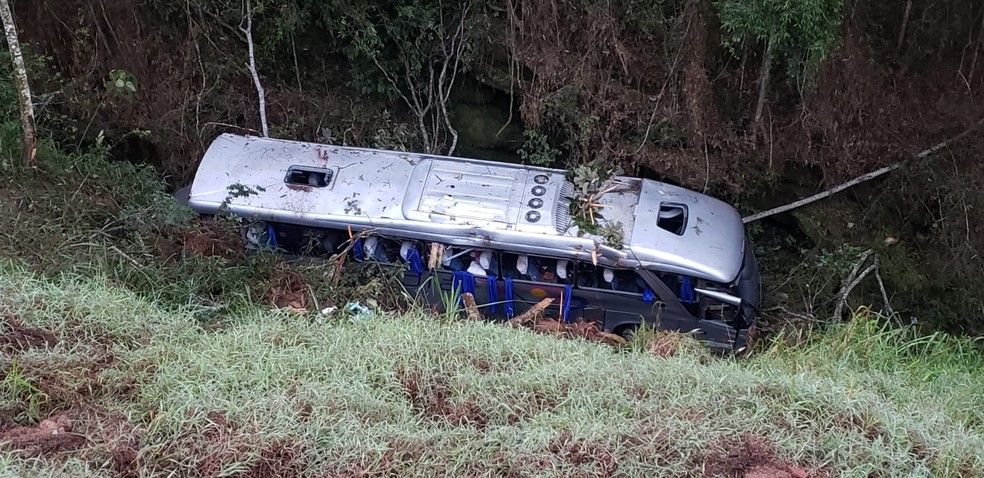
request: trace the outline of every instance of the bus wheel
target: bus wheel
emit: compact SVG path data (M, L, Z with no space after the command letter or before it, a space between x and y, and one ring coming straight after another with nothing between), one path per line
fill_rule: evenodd
M635 336L638 329L638 324L629 324L617 327L614 332L618 335L624 338L625 340L630 342Z

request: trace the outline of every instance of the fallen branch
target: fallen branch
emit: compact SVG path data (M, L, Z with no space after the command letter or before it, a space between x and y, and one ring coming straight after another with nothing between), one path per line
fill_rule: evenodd
M837 304L835 308L834 317L835 320L842 320L843 309L846 304L850 294L864 278L872 272L877 269L878 263L876 256L873 263L863 270L860 270L870 256L874 255L873 251L869 249L862 253L849 275L843 281Z
M757 213L743 218L742 222L746 224L758 220L798 208L826 198L832 195L844 190L894 171L904 166L907 161L903 161L881 168L858 177L822 192L799 200L789 204ZM915 155L909 160L916 160L923 159L959 140L970 134L984 124L983 117L961 133Z
M513 326L520 326L528 322L533 320L554 302L554 298L547 297L533 306L528 310L522 314L510 320L509 324Z
M353 234L350 227L349 232L349 239L342 250L337 252L335 255L337 257L335 269L331 281L331 286L332 288L336 287L341 276L346 259L354 247L357 240L366 238L372 233L374 232L374 229L364 229Z
M893 308L892 307L885 288L883 280L877 267L875 271L875 276L878 282L879 288L883 298L884 304L883 314L890 316L894 314Z
M467 316L469 320L476 321L482 321L482 316L478 309L475 299L473 294L469 292L462 293L462 301L465 307Z

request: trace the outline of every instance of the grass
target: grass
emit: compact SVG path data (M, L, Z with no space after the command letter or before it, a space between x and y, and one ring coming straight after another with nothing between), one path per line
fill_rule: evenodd
M839 476L984 476L982 401L984 366L972 343L942 336L914 338L864 317L803 347L772 349L748 360L705 359L687 353L665 358L578 341L556 339L491 324L441 321L419 312L398 316L381 315L356 323L281 313L254 306L217 331L202 328L192 308L177 311L100 279L69 276L49 280L10 265L0 275L3 315L57 335L56 346L18 350L19 375L48 396L43 412L52 415L68 410L91 438L85 446L70 452L21 460L13 451L0 456L0 472L34 476L71 467L73 474L95 476L108 470L113 448L138 436L134 469L142 476L222 476L266 467L303 476L421 476L447 473L456 476L538 475L543 476L700 476L755 442L763 447L764 459ZM116 359L83 382L133 382L132 390L97 392L80 399L64 398L65 383L81 379L57 372L110 354ZM121 433L105 436L104 424L85 422L91 416L124 422ZM23 409L22 397L6 394L0 398L1 410Z

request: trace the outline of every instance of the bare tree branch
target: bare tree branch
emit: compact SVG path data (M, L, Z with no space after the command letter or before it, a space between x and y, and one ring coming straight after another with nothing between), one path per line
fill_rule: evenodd
M834 320L842 320L843 309L851 292L868 274L877 269L878 263L876 256L874 262L862 271L861 268L870 256L874 255L873 251L869 249L863 252L854 266L851 273L844 279L834 314Z
M19 42L17 30L8 0L0 0L0 12L14 69L14 77L19 97L24 143L24 164L30 167L34 165L37 150L36 127L32 97L25 64Z
M792 203L757 213L743 218L743 223L748 223L798 208L826 198L839 192L896 170L904 166L906 162L898 162L863 175L822 192L799 200ZM923 159L967 136L984 124L983 117L961 133L919 153L911 158L911 160Z
M404 51L401 56L403 69L402 74L395 74L381 62L376 53L369 56L415 117L424 151L428 153L441 153L452 154L457 148L459 134L452 124L448 108L452 89L456 81L467 44L466 20L473 4L469 2L463 9L452 34L445 29L443 4L437 31L440 50L434 51L428 48L436 48L425 44L425 36L418 37L407 48L413 51ZM412 59L421 59L422 65L413 64Z
M258 74L255 58L254 43L252 33L252 17L251 0L245 0L246 14L246 20L247 24L245 28L241 28L246 37L248 45L249 61L249 69L257 91L262 133L264 137L269 137L269 130L267 121L265 92Z

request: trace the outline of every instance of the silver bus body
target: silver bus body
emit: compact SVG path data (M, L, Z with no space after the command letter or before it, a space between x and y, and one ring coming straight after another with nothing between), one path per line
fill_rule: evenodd
M603 237L579 229L570 216L576 189L562 170L422 154L346 147L226 134L213 141L199 166L187 203L199 213L214 214L223 211L268 224L270 235L296 242L301 234L322 231L333 249L353 231L371 229L375 235L417 250L420 257L428 253L433 242L449 247L448 254L465 250L477 264L481 251L495 254L496 271L477 268L475 294L481 302L503 297L508 278L512 314L547 296L561 298L554 308L558 314L598 321L607 330L621 331L643 322L656 323L660 328L693 331L716 348L742 349L757 315L759 276L739 215L730 205L705 195L656 181L619 176L598 200L599 223L621 226L621 248L611 247ZM550 283L500 268L518 262L554 262L556 274L567 277ZM446 264L431 272L404 274L404 284L423 286L426 274L438 277L442 288L450 289L462 274ZM616 272L627 291L613 288ZM394 264L405 263L404 253Z

